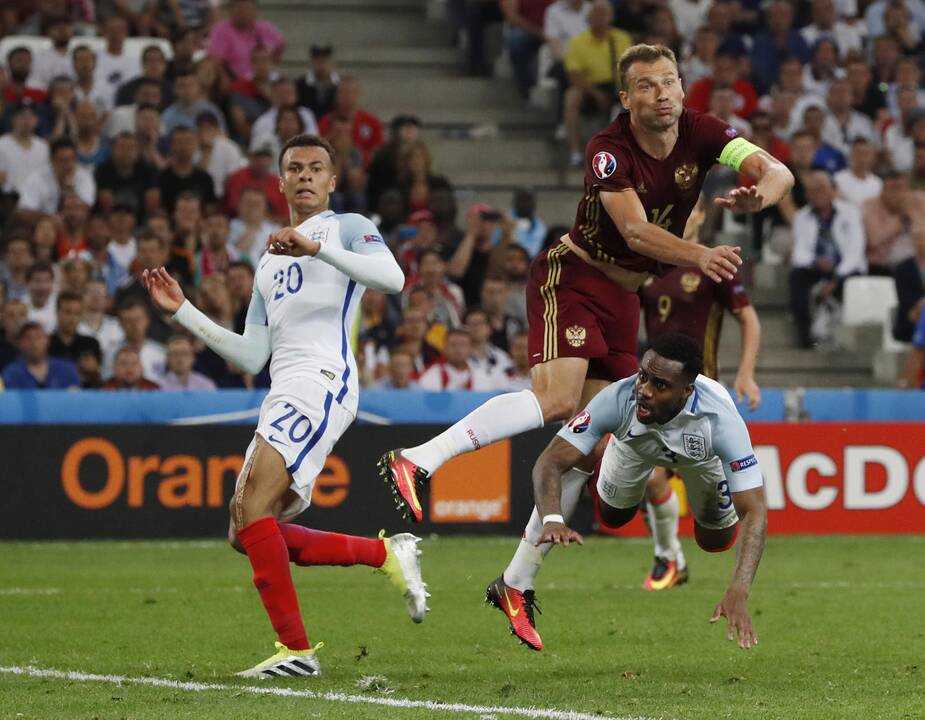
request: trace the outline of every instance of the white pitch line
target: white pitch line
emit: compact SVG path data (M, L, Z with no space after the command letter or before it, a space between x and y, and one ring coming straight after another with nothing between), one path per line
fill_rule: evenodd
M653 720L642 716L626 717L600 716L586 713L537 708L501 706L484 706L382 697L372 697L334 692L319 692L276 687L263 687L175 681L163 678L107 675L39 668L32 666L0 666L0 673L67 680L78 682L101 682L121 685L128 684L165 688L195 692L214 691L244 692L249 694L288 697L297 697L341 703L378 705L406 709L425 709L444 712L489 715L505 715L554 720Z

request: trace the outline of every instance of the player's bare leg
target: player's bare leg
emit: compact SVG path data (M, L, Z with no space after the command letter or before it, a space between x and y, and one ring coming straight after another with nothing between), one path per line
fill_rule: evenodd
M486 588L486 601L504 613L510 624L511 632L529 648L539 651L543 646L542 640L536 629L534 610L539 611L534 593L535 581L545 557L553 547L552 543L539 543L543 530L543 524L536 508L534 508L521 540L507 568ZM605 440L581 465L572 468L561 476L561 501L562 513L568 522L578 504L583 489L606 446ZM585 381L577 407L583 407L601 390L609 383L603 380L592 379Z
M641 587L647 590L663 590L686 583L688 579L687 564L678 537L679 507L678 498L670 483L670 472L662 467L655 467L646 486L646 510L649 530L653 538L655 547L653 567Z
M708 552L724 552L733 547L738 535L738 522L727 528L720 529L706 528L695 521L694 525L695 533L695 538L700 548Z
M378 462L380 476L391 487L397 507L407 518L419 523L423 518L423 511L418 495L419 491L436 470L452 457L475 450L492 443L540 427L549 422L565 420L572 416L579 406L589 362L587 358L566 357L553 359L534 366L531 375L534 389L500 395L491 399L430 441L413 448L391 451L383 455Z

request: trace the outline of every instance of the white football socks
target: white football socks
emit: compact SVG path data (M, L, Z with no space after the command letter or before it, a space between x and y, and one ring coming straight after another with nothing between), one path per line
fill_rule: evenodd
M553 547L553 543L536 544L542 536L543 524L535 506L522 538L503 576L503 580L508 586L521 591L534 588L534 582L544 558ZM590 474L573 467L561 476L561 502L562 514L567 523L571 518L580 498L581 492Z
M649 517L649 524L655 545L655 555L677 563L679 568L684 567L685 562L678 536L679 514L679 504L677 494L671 488L668 498L657 504L647 501L647 510Z
M402 455L432 474L444 463L455 456L481 448L498 440L514 436L532 429L540 428L544 425L542 409L534 393L528 389L513 393L507 393L490 399L459 421L437 436L422 445L402 450Z

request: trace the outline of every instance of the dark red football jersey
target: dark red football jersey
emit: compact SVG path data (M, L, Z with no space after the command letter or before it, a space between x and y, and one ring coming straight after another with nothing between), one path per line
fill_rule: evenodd
M637 143L630 128L630 113L622 113L606 128L591 139L586 148L585 167L585 193L579 204L574 225L570 231L571 240L594 259L614 264L631 271L662 274L671 267L631 250L604 208L599 192L633 190L637 193L650 221L681 238L688 218L698 199L706 174L717 161L725 145L736 137L736 131L717 117L685 109L679 120L679 135L675 146L667 159L658 160L645 153Z
M704 360L704 374L715 379L718 374L717 358L719 339L725 310L735 311L751 304L739 279L727 280L717 283L706 276L699 268L675 267L661 277L649 279L639 290L645 321L646 334L649 341L668 333L681 333L692 338L702 345Z

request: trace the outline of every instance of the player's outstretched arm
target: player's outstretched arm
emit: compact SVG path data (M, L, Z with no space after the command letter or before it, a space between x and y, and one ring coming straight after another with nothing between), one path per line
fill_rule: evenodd
M700 267L705 274L716 282L733 278L742 262L739 256L740 247L719 246L710 248L680 239L661 227L647 220L644 207L635 191L627 190L618 192L606 191L599 193L604 206L631 250L664 263L681 266Z
M727 639L737 640L740 648L747 649L758 644L758 637L753 627L747 604L748 595L762 555L766 537L767 525L767 505L763 486L739 492L732 493L733 502L741 524L741 536L738 544L735 570L732 581L720 603L716 606L710 619L711 624L717 622L720 617L726 617L728 622Z
M732 190L724 197L719 197L714 200L715 204L738 213L755 213L779 202L792 189L794 182L793 175L785 165L763 150L750 146L754 150L741 161L737 170L756 180L757 184L750 187L739 187ZM737 137L730 145L742 139Z
M249 373L256 374L262 369L270 355L270 337L262 297L255 291L248 310L244 334L239 335L223 328L209 318L186 299L180 285L163 267L143 272L142 281L157 306L162 310L171 314L174 319L200 338L213 350L225 359L239 366Z
M734 313L736 320L740 323L742 335L742 353L734 384L737 403L747 399L750 410L754 411L761 403L761 392L754 375L760 343L761 333L760 321L756 309L751 305L747 305Z
M368 288L388 293L399 293L404 286L405 277L395 258L385 245L378 230L366 219L369 231L359 236L348 238L348 243L355 249L349 250L303 236L291 227L283 228L271 234L267 241L267 250L272 254L294 256L314 256L339 270L354 280Z
M537 461L533 470L533 479L535 503L544 525L540 544L548 542L567 545L571 542L583 543L583 537L568 527L561 513L561 475L582 460L585 456L578 448L558 437L554 437Z

